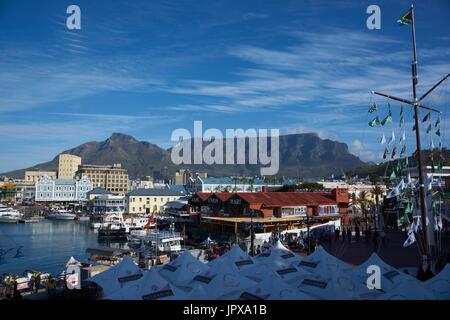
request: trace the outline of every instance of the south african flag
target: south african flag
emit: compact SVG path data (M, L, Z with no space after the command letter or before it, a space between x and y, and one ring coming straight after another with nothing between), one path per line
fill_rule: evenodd
M401 16L399 20L396 21L401 25L407 25L411 23L412 19L412 9L410 9L402 16Z

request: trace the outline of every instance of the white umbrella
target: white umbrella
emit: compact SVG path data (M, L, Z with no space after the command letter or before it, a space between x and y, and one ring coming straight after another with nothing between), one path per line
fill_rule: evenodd
M430 290L426 289L425 286L415 279L411 277L411 279L407 280L403 280L399 285L384 294L379 296L376 300L434 300L435 298L433 294Z
M178 257L173 261L165 265L161 268L159 272L163 277L176 286L185 287L195 276L207 271L209 267L195 258L189 251L185 251L183 254Z
M132 282L125 285L119 290L104 298L108 300L181 300L186 298L185 293L170 284L168 281L161 277L156 269L152 267L149 271L145 272L143 277L137 281Z
M447 263L443 270L432 278L424 282L423 285L433 293L436 299L445 300L450 300L450 265Z
M122 288L125 284L130 282L134 282L141 278L143 274L142 272L134 262L132 258L126 255L118 264L101 273L97 274L92 277L87 279L86 281L95 282L102 288L104 296L107 296Z
M234 244L231 249L231 250L227 252L223 255L207 264L212 267L220 263L220 264L227 263L231 268L239 270L244 270L254 265L255 261L249 254L245 252L236 244Z

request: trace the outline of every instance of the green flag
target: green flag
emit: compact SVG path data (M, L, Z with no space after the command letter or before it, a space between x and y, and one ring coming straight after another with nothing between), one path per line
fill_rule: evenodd
M406 149L406 143L402 148L400 154L403 155L405 153Z
M381 126L382 124L383 126L387 124L392 123L392 118L390 114L384 118L381 122Z
M376 126L380 124L380 121L379 116L375 116L377 117L375 118L371 121L369 122L369 126L372 127Z
M440 130L439 128L436 132L436 135L440 136L441 135Z
M372 102L374 103L369 107L368 112L371 113L372 113L377 110L377 106L376 102Z
M431 119L431 113L427 113L423 119L422 121L425 122Z
M392 151L391 158L392 159L395 157L396 153L396 147L394 147Z
M407 25L411 23L412 15L412 11L410 8L406 13L401 16L399 20L396 21L402 26L403 25Z
M396 179L395 171L393 170L391 174L389 179L391 180L389 181L392 181Z
M403 107L403 106L402 104L400 111L400 116L402 116L404 112Z
M404 123L404 120L403 116L401 116L400 121L400 125L401 127Z
M386 148L385 148L383 156L383 159L387 159L386 158L389 153L388 149Z
M440 123L440 119L437 119L435 123L435 127L437 127Z
M429 125L426 132L427 134L431 131L432 127L432 126L430 123Z

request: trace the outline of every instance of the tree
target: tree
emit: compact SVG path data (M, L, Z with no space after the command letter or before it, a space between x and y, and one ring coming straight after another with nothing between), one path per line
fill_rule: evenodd
M299 185L300 190L301 189L319 190L325 189L324 188L323 184L318 183L314 182L305 182Z
M374 185L371 191L371 193L375 198L376 207L376 211L380 210L379 209L379 196L383 195L384 193L383 189L378 185ZM377 227L376 224L376 218L374 219L375 223L375 231Z

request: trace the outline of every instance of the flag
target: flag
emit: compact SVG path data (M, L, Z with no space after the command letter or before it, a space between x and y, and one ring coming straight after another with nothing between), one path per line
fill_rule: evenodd
M369 107L368 112L371 113L372 113L377 110L377 106L376 102L372 102L374 103Z
M437 119L435 123L435 127L437 127L440 123L440 119Z
M406 145L404 145L401 150L400 155L403 155L405 153L406 149Z
M383 156L383 159L387 159L386 158L389 153L388 149L386 148L385 148Z
M403 126L404 122L404 119L402 115L400 118L400 120L399 125L402 126Z
M384 118L381 122L381 126L382 124L384 127L384 125L392 123L392 118L390 114Z
M392 135L390 140L388 144L389 145L395 142L395 136L394 131L392 131Z
M396 179L395 171L393 170L391 174L389 179L391 180L389 181L392 181Z
M406 13L401 16L397 21L401 26L403 25L407 25L411 23L412 19L412 9L409 9Z
M431 119L431 113L427 113L423 119L422 122L425 122Z
M400 141L401 142L405 141L406 140L406 136L405 131L403 131Z
M412 182L411 178L410 173L408 173L407 180L407 186L411 186L412 184Z
M403 107L403 106L402 104L400 111L400 116L402 116L404 112Z
M380 124L380 120L378 115L377 117L373 119L373 120L369 122L369 126L372 127L376 126Z
M440 136L441 135L440 130L439 128L436 132L436 135Z
M383 144L387 143L386 142L386 139L384 133L383 133L380 143Z
M416 125L414 125L412 130L415 131L416 129Z
M427 134L431 131L432 127L432 126L430 123L429 125L426 132Z
M431 141L430 148L433 149L435 148L433 140L431 138Z
M408 231L408 236L406 240L403 245L403 247L407 247L414 243L416 241L413 229L414 225L412 224Z
M396 153L396 147L394 147L392 151L391 158L392 159L395 157Z

